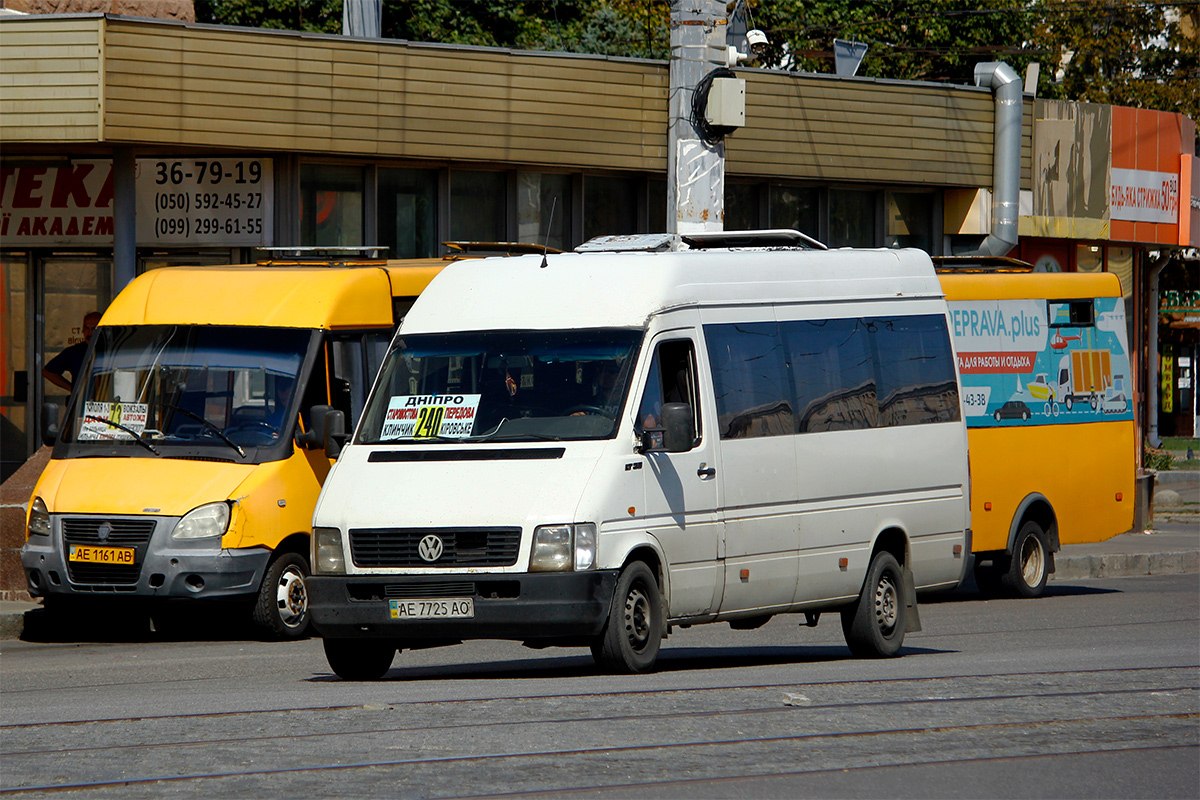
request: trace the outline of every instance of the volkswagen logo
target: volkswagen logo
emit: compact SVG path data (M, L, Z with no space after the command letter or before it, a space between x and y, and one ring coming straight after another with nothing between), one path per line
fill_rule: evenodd
M98 526L97 535L98 540L102 542L107 541L113 530L112 526L109 522L105 521Z
M418 554L425 562L433 562L438 560L442 555L444 551L444 543L440 537L431 534L422 538L418 545Z

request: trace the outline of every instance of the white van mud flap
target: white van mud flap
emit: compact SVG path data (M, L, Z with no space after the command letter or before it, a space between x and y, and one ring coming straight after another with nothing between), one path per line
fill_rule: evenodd
M904 596L907 612L905 616L905 633L922 631L917 602L917 596L915 586L915 580L913 574L906 566L903 570Z

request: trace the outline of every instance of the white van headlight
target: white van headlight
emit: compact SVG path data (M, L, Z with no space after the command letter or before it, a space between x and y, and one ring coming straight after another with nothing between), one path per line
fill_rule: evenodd
M345 563L340 530L336 528L313 528L314 552L314 571L318 574L345 574Z
M50 536L51 532L51 522L47 507L41 497L35 497L31 504L28 522L28 535Z
M216 502L197 507L183 516L172 532L172 538L187 540L218 537L223 536L227 530L230 518L230 508L225 502Z
M580 571L592 569L596 566L596 527L593 523L539 526L535 529L529 567L530 571Z

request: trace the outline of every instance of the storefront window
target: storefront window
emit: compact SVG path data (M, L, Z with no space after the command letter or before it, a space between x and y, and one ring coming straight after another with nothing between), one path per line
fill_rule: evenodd
M1109 246L1108 251L1108 271L1116 274L1121 283L1122 291L1128 306L1129 300L1133 293L1133 249L1129 247L1123 247Z
M769 206L769 227L779 229L794 229L814 238L820 238L819 208L819 190L814 188L772 185L770 189Z
M1103 248L1098 245L1076 244L1076 271L1087 273L1094 272L1101 272L1103 264Z
M438 253L436 218L438 174L436 170L394 169L383 168L378 171L378 244L388 247L385 252L388 257L405 259L435 257Z
M752 230L760 228L759 219L759 196L760 188L757 184L739 183L726 183L725 190L725 207L724 226L726 230Z
M300 171L301 195L301 243L305 246L360 246L371 244L363 241L363 169L358 167L329 165L303 164Z
M227 265L231 263L230 252L226 250L218 253L157 253L139 257L139 274L161 268L179 266L196 266Z
M1134 300L1133 265L1133 248L1127 247L1108 246L1107 251L1107 270L1117 276L1121 284L1126 310L1127 341L1131 344L1135 342L1135 322L1138 316L1135 312Z
M597 236L631 234L637 232L637 191L638 183L636 179L592 176L584 176L584 205L583 228L585 241Z
M668 231L667 222L667 180L651 179L648 183L648 232L664 232Z
M23 463L28 455L28 406L30 390L26 341L27 262L22 253L6 254L0 262L0 483Z
M507 174L502 172L468 171L453 170L450 176L450 239L457 241L500 242L508 240L506 218Z
M887 233L886 246L892 248L915 247L932 253L933 237L933 195L925 193L888 192L887 197Z
M874 192L836 189L831 189L829 193L829 231L827 245L832 248L845 247L875 247L875 196Z
M524 243L543 244L551 248L564 250L569 248L570 213L570 176L563 174L520 172L518 176L518 240Z

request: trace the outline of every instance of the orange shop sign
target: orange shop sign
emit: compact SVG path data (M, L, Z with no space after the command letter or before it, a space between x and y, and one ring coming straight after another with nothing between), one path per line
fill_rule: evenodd
M37 245L92 244L111 245L113 237L113 187L112 164L110 159L51 165L26 164L0 167L0 240L5 248Z

